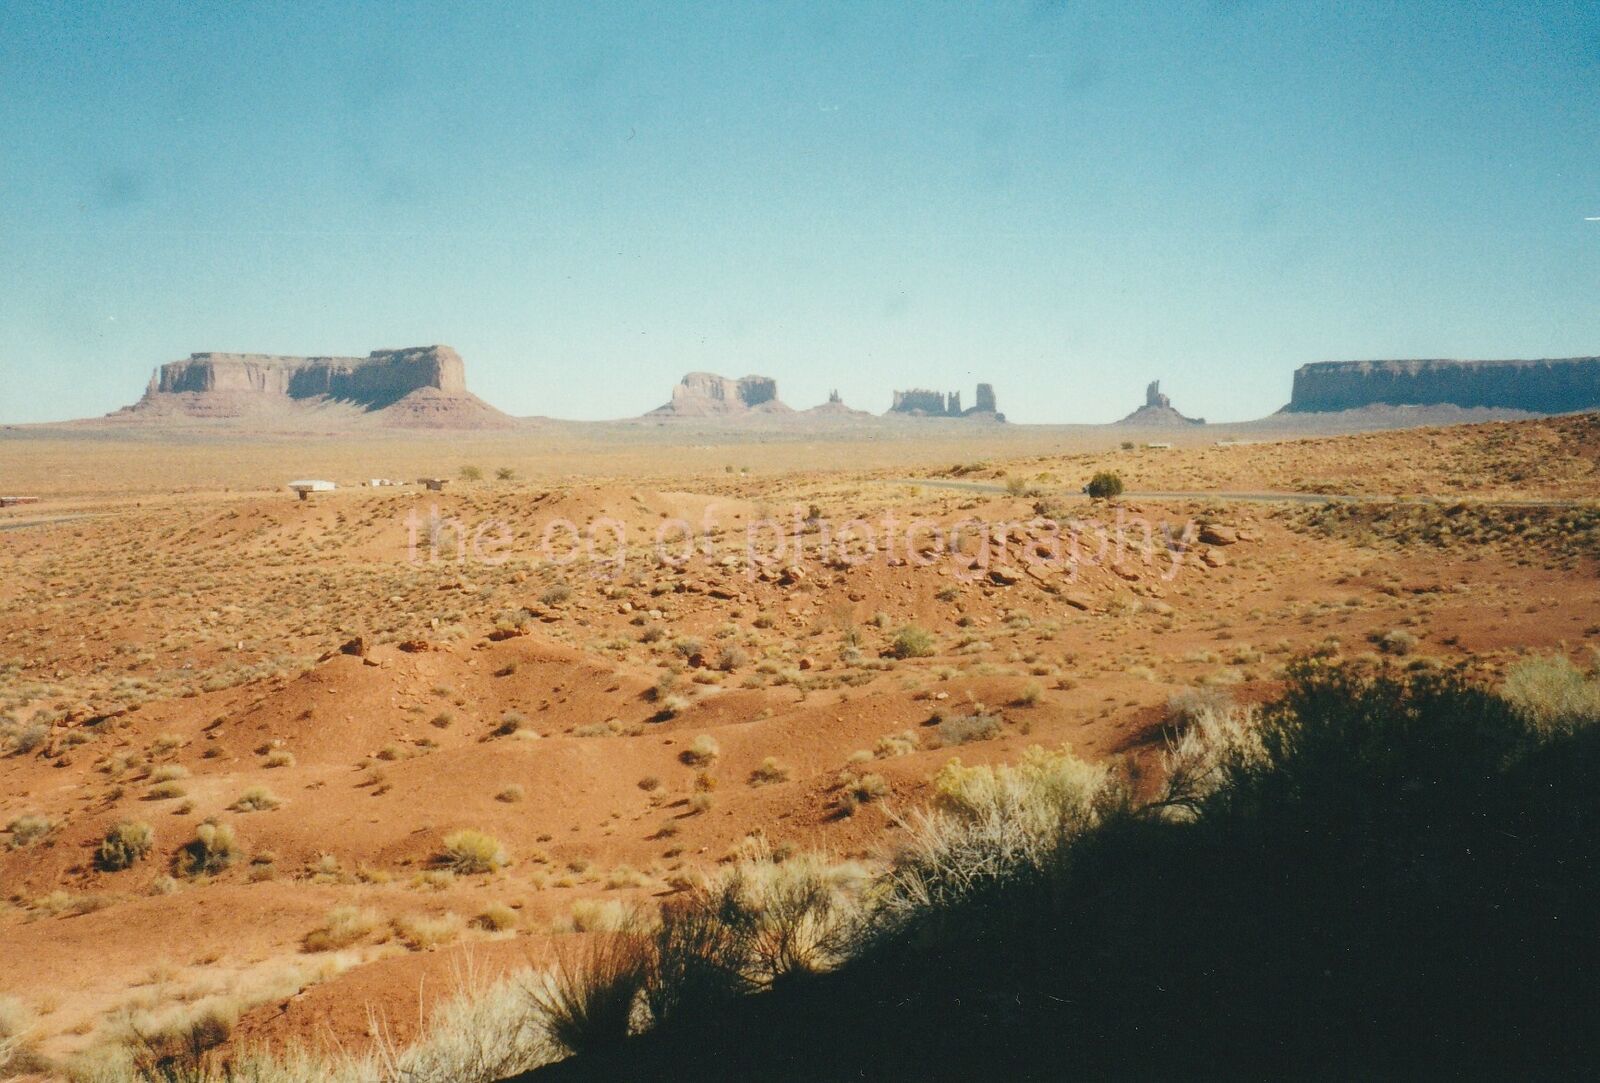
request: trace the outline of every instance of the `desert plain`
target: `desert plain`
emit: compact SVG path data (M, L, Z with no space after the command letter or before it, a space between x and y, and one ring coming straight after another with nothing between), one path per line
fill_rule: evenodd
M1084 760L1154 767L1166 743L1170 701L1198 690L1247 703L1271 698L1293 656L1364 657L1403 669L1461 668L1489 683L1530 652L1585 658L1600 632L1600 421L1581 416L1338 435L1268 432L1247 440L934 422L811 433L695 425L537 426L509 433L241 434L57 427L0 432L0 489L43 499L0 511L0 995L26 1024L30 1064L46 1075L138 1034L214 1019L220 1045L357 1051L410 1041L447 998L549 960L627 911L672 896L741 852L821 853L839 869L880 867L946 761L1011 763L1032 746L1069 747ZM1091 501L1081 488L1102 470L1124 481L1120 498ZM284 484L308 476L339 487L298 501ZM105 857L120 824L134 833L131 860ZM416 486L418 476L450 478L441 492Z

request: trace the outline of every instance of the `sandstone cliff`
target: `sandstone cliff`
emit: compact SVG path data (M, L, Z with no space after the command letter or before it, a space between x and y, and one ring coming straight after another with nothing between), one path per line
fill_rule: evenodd
M733 379L706 372L693 372L688 374L673 388L671 402L645 415L655 417L707 417L756 413L771 414L792 412L790 407L778 400L776 380L770 377L754 375Z
M1324 362L1303 365L1295 372L1291 400L1283 412L1299 413L1340 411L1380 405L1397 406L1449 405L1465 408L1494 408L1546 413L1559 413L1600 408L1600 356L1556 359L1483 361L1409 360Z
M516 422L467 391L462 357L446 345L374 351L366 357L306 357L208 352L192 354L188 359L162 365L154 374L141 401L110 416L123 420L262 420L314 415L333 421L355 419L402 427L465 428L508 427Z

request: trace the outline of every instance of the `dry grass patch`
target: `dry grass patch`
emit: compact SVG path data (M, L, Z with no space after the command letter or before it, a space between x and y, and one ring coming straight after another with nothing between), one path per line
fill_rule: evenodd
M448 834L443 841L443 847L437 859L441 866L458 875L470 875L490 873L504 867L509 860L505 850L499 841L486 833L470 829L465 829Z

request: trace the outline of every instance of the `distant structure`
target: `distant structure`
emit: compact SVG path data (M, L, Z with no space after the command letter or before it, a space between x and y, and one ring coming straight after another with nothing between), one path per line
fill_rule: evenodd
M37 503L41 498L34 496L0 496L0 508L12 506Z
M843 400L840 392L836 389L831 389L827 400L829 404L842 404Z
M1004 415L997 411L995 393L992 384L982 383L977 385L975 406L970 409L962 409L960 391L942 392L920 388L894 392L892 403L888 413L920 417L969 418L1004 422Z
M1203 418L1190 418L1182 414L1172 406L1170 397L1160 391L1160 380L1147 384L1145 404L1119 421L1119 425L1150 427L1174 427L1206 424Z
M437 492L442 490L449 480L448 478L432 477L424 477L418 479L418 483L424 486L427 490Z
M287 488L297 493L301 501L307 500L310 493L334 491L336 487L334 482L323 480L296 480L288 483Z

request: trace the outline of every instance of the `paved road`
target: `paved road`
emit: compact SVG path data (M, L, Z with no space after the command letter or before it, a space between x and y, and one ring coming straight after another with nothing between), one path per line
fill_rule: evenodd
M1529 507L1572 508L1593 506L1596 501L1540 498L1483 500L1468 496L1415 496L1407 497L1361 494L1326 494L1272 491L1126 491L1121 497L1128 500L1190 502L1203 501L1321 505L1340 503L1442 505L1466 503L1487 507ZM910 485L981 492L1003 493L1008 491L1004 485L982 482L919 478L884 479L883 484ZM1081 492L1048 490L1055 495L1088 500Z

